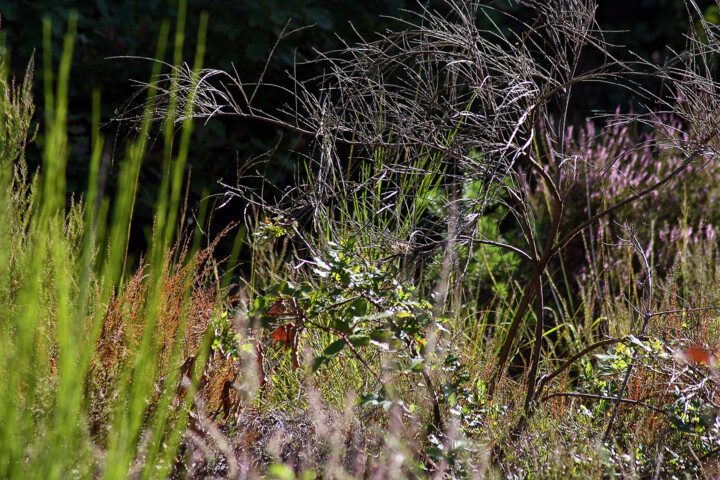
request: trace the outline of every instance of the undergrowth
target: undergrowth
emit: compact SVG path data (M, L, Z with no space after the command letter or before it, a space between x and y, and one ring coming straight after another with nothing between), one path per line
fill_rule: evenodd
M410 167L435 169L433 176L405 177L391 196L388 177L373 193L363 190L392 152L374 147L373 163L350 156L355 188L350 196L336 199L344 216L320 218L312 242L300 222L269 209L254 208L246 226L230 225L213 239L178 225L183 205L184 166L193 127L192 101L162 104L167 119L160 129L166 173L160 191L148 252L136 262L128 261L127 242L139 171L147 152L157 100L151 83L138 134L118 161L120 188L111 200L99 188L103 140L96 117L87 196L67 199L63 180L67 153L67 93L76 19L71 18L57 78L53 81L46 25L45 73L46 131L38 132L33 119L33 59L21 83L9 78L5 63L0 67L0 363L0 478L716 478L720 473L720 353L718 221L711 204L720 194L717 169L713 164L608 216L567 245L551 264L540 294L546 329L540 331L542 360L532 403L525 400L538 310L525 311L509 370L494 385L497 359L528 284L522 282L533 268L513 245L523 232L507 225L513 200L510 188L485 205L475 233L478 239L498 239L478 249L446 242L443 248L428 248L439 234L421 223L425 218L452 218L481 195L481 181L466 181L462 188L444 189L441 182L449 173L443 158L424 150ZM683 164L683 152L650 148L654 133L610 125L601 131L590 122L564 132L568 155L578 163L572 178L559 176L569 220L590 216ZM527 186L527 203L538 216L537 231L548 230L552 193L541 183ZM23 155L28 142L42 140L45 161L38 171L29 171ZM236 249L229 259L216 259L215 250L222 237L235 235ZM234 262L243 243L251 252L249 275L236 274ZM176 25L174 65L182 59L184 9ZM531 142L537 153L549 147L552 126ZM681 121L670 117L665 123L675 137L688 136ZM164 58L170 27L164 24L156 58ZM434 140L447 144L462 125L460 121ZM203 54L201 46L189 75L197 81ZM391 209L379 200L401 196Z

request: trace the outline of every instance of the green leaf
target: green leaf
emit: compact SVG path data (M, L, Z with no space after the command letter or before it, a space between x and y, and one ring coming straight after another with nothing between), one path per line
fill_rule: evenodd
M445 460L445 457L444 453L440 448L436 447L432 447L425 449L425 451L426 455L436 461L440 461Z
M352 251L355 247L357 240L354 236L350 236L345 242L345 246L344 250L347 251L352 252Z
M385 399L376 393L367 393L360 396L358 400L358 405L362 407L366 406L375 405L379 405L383 403Z
M339 318L333 318L331 321L331 327L335 329L344 333L346 333L350 331L350 324L347 320Z
M279 296L281 289L282 291L283 285L287 282L283 282L272 285L267 291L267 296L275 296L275 297Z
M366 315L368 311L368 302L363 298L357 298L349 304L347 309L349 314L354 317L362 317Z
M335 356L342 351L347 344L343 338L332 343L324 350L323 355L324 357L331 358Z
M281 288L280 292L285 295L292 296L296 294L297 290L296 286L291 283L292 282L283 281L281 284Z
M323 356L318 356L320 357L316 357L313 361L312 370L313 373L316 373L323 364L327 363L329 359L327 357Z
M388 411L392 405L392 401L386 399L382 396L378 394L374 393L362 394L358 400L358 406L381 405L384 410Z
M361 347L370 345L370 336L366 335L351 335L347 337L349 338L348 339L353 346Z
M315 292L315 288L311 285L307 283L299 284L295 290L296 298L309 299L311 294Z
M406 371L411 372L422 372L424 368L424 359L420 358L416 358L411 361Z
M691 425L682 420L679 416L674 415L670 415L669 417L672 424L676 429L682 432L689 433L693 431Z
M395 312L389 311L386 311L378 313L364 316L356 319L356 321L361 322L367 322L385 319L393 316Z
M377 330L373 331L369 334L371 341L380 343L384 343L386 344L390 342L393 336L392 332L386 328L382 330Z
M267 309L267 302L266 297L257 297L253 302L251 309L252 313L255 314L263 312Z

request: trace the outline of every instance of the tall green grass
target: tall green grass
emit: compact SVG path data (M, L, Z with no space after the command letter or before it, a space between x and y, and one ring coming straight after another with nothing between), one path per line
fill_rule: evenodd
M50 24L46 20L43 55L45 112L44 131L38 137L43 163L37 173L29 172L23 156L26 144L34 137L32 86L34 61L30 62L22 84L10 79L5 61L0 73L0 207L4 219L0 224L0 378L0 478L70 478L167 478L172 470L202 367L193 369L193 380L183 396L177 394L182 360L194 355L196 365L204 366L209 352L209 336L189 352L185 341L185 325L190 317L197 255L182 249L177 223L192 123L189 114L179 129L179 145L175 145L174 119L169 117L165 131L165 173L156 209L148 264L131 277L126 253L139 172L148 147L155 91L150 87L144 114L136 139L127 144L125 158L114 160L119 163L118 193L113 199L103 197L99 185L103 139L99 131L99 94L95 94L95 112L88 196L67 203L65 177L69 149L67 127L70 72L77 18L71 15L57 72L53 71ZM175 56L178 60L183 44L184 11L181 7L176 29ZM123 354L114 356L98 347L113 335L123 339L116 346ZM165 58L169 25L163 24L156 54L157 59ZM203 45L207 22L202 18L199 44ZM200 68L204 51L199 48L194 67ZM155 62L153 76L160 74L161 62ZM112 326L108 323L112 317L122 319ZM174 311L167 303L175 297ZM110 386L103 379L116 381Z

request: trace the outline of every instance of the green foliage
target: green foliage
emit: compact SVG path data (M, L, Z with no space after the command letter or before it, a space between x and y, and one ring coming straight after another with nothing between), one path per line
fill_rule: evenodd
M258 242L266 242L278 239L284 236L292 234L297 227L297 222L291 219L287 219L282 216L272 219L265 219L256 230L253 235Z
M473 249L471 258L461 280L466 290L476 302L480 305L491 300L502 303L508 301L513 279L519 277L522 265L520 257L514 252L495 246L484 245ZM509 212L502 202L507 200L506 196L500 195L498 201L488 207L488 212L479 219L476 236L480 238L496 239L497 241L510 243L506 237L517 237L517 231L501 232L501 224ZM480 193L481 182L473 182L464 187L463 199L476 199Z
M32 142L33 138L29 137L34 108L31 93L34 60L30 60L21 85L16 85L14 80L9 79L6 62L2 62L0 66L0 102L2 102L2 110L0 114L0 168L5 176L12 168L12 164L20 157L24 156L25 148L28 143ZM21 158L20 164L24 164L24 158Z
M406 359L395 367L407 373L421 371L423 367L422 347L429 327L443 328L441 323L433 318L430 303L416 298L414 287L401 284L397 279L397 272L390 263L385 271L368 259L358 250L354 239L350 238L343 244L329 243L326 258L314 258L312 272L313 280L295 285L289 282L278 283L254 301L251 314L261 318L264 327L274 329L291 322L296 335L301 336L305 329L316 329L329 334L332 340L313 361L313 370L332 367L333 360L342 353L362 362L372 373L377 366L373 350L391 351L397 359ZM379 381L380 375L373 373Z
M0 117L4 136L0 196L3 218L0 228L0 304L3 313L0 322L0 374L5 380L0 387L0 476L4 478L126 478L141 455L147 462L136 472L143 478L166 478L171 470L187 416L186 408L197 387L199 376L196 372L185 387L189 394L175 403L180 349L173 337L183 337L185 317L168 311L167 301L178 301L176 313L187 307L187 292L193 275L182 275L183 267L166 263L174 236L158 234L153 247L159 261L123 286L128 227L131 216L133 187L117 195L112 220L108 225L108 199L97 198L97 173L103 146L99 132L94 132L88 202L71 198L66 207L70 73L77 17L71 16L57 73L52 74L51 23L45 22L44 72L46 128L43 138L43 164L37 176L29 177L23 156L26 143L33 140L30 128L33 109L31 93L32 63L21 88L9 80L5 56L1 68ZM149 122L145 122L136 142L130 142L128 157L119 167L121 178L133 177L145 153ZM168 179L168 202L159 202L157 226L179 209L179 198L171 196L176 187ZM208 344L198 341L194 352L200 365L207 359ZM168 276L174 272L174 291L169 291ZM119 298L132 299L132 306L122 305ZM182 165L182 148L174 163ZM107 332L113 322L119 331ZM163 56L162 43L157 55Z
M242 339L241 335L235 331L232 322L232 318L228 316L228 311L223 311L218 315L213 317L211 324L214 331L214 338L211 347L213 350L228 358L235 360L239 358L242 346L239 349L239 343Z
M348 214L317 240L317 251L289 252L300 227L295 219L276 217L260 222L252 237L254 250L267 258L252 265L246 294L254 296L249 311L217 290L219 267L211 259L201 275L193 267L198 257L175 246L186 158L190 157L191 122L185 122L178 137L168 128L160 193L155 208L149 263L131 276L126 270L127 235L141 166L147 158L149 115L124 158L116 158L120 190L112 202L97 189L103 139L93 130L88 196L66 201L67 161L72 145L68 96L84 85L69 82L72 28L54 80L46 69L47 131L43 134L44 164L34 177L24 161L26 145L33 141L32 62L21 85L10 80L5 62L0 67L0 354L0 478L181 478L181 466L210 465L230 477L235 456L252 465L249 476L283 478L386 476L553 478L664 477L703 476L703 463L716 461L720 445L720 419L716 408L718 383L717 355L719 323L716 310L696 311L682 303L717 306L718 252L713 230L695 239L686 233L665 275L657 275L665 292L652 308L669 312L652 318L649 340L631 337L585 356L548 386L548 393L574 392L596 396L542 399L523 433L513 429L520 416L523 392L510 377L492 397L487 394L489 367L518 301L517 279L527 268L516 253L490 245L458 252L468 262L449 311L440 314L439 288L444 280L441 262L428 262L416 276L425 282L416 286L405 270L405 246L347 237L341 227L355 221L401 237L429 216L448 217L446 192L439 185L440 175L405 179L403 198L383 212L383 192L358 192ZM567 295L576 283L583 284L578 311L547 333L546 375L567 359L566 345L550 337L562 329L572 336L571 349L609 333L625 332L637 325L637 315L627 303L642 297L618 270L637 271L630 257L623 264L604 267L617 270L595 297L593 280L569 278ZM277 10L264 19L265 3L243 5L262 34L242 47L259 56L291 7L300 9L302 21L321 15L320 31L335 27L328 8L315 2L265 2ZM479 235L513 244L519 232L504 229L507 198L501 197L479 221ZM604 446L595 441L605 426L628 365L637 361L626 397L643 404L624 405L611 442ZM265 348L270 383L247 397L238 385L262 358L255 353L272 341L279 349ZM81 11L79 29L131 22L115 6L96 1L105 23L88 23ZM253 316L275 340L245 336L238 320ZM300 425L307 443L277 445L292 437L291 413L315 417ZM681 209L701 219L702 197L687 197ZM236 38L251 36L228 16L219 21ZM430 425L434 395L447 428ZM322 443L321 453L304 463L293 461L311 450L312 442ZM205 404L206 397L229 408L223 420ZM713 354L699 361L686 353L697 344ZM467 184L458 205L477 195L477 185ZM11 4L2 15L22 19L23 11ZM687 228L687 220L666 217L672 228ZM363 165L360 180L373 176L372 165ZM65 14L70 5L61 1L51 13ZM644 211L651 223L661 213ZM53 65L48 47L45 65ZM278 349L286 362L276 362ZM417 161L436 162L430 155Z

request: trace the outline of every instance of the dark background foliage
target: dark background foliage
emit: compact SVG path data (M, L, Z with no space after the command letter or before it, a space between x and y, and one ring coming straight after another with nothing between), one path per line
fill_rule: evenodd
M111 122L136 90L131 80L146 81L150 74L151 62L139 59L108 59L115 56L153 57L162 20L169 19L173 24L177 14L177 0L76 1L68 0L0 1L1 29L11 56L12 73L20 77L34 51L40 65L44 17L52 21L53 60L58 61L69 12L78 12L78 32L71 76L70 107L70 129L73 147L68 169L68 190L79 194L86 188L93 89L100 89L102 96L102 121L106 123L105 134L114 146L113 158L122 158L122 139L128 134L127 127ZM252 81L260 77L272 48L288 21L290 30L312 25L284 38L269 62L265 78L268 82L287 85L294 62L314 58L315 52L340 48L342 38L352 43L358 34L367 39L389 28L400 28L400 22L388 16L406 18L421 5L411 0L370 0L363 2L344 0L188 0L184 58L189 61L193 58L199 17L202 11L208 11L210 19L205 67L231 70L235 67L244 81ZM189 206L196 205L204 194L222 192L217 180L235 183L237 169L252 156L277 148L265 173L267 181L281 188L292 183L296 157L290 150L304 151L310 140L268 125L224 118L197 125L188 167L192 169ZM683 0L602 0L596 17L602 27L613 32L606 36L611 43L626 45L639 56L661 62L667 46L679 51L685 44L684 34L689 28ZM134 248L141 251L144 247L153 203L162 170L159 159L151 155L142 172L136 217ZM621 92L601 95L589 89L575 97L575 106L609 112L630 102ZM42 68L37 68L35 85L39 127L37 142L28 154L32 163L39 164L39 149L43 144L42 111ZM235 203L217 212L214 225L221 229L231 220L239 217L243 205ZM281 95L260 95L257 106L270 111L289 100ZM497 7L522 15L519 7L501 2ZM587 68L597 65L603 59L586 58ZM114 170L110 168L108 189L112 191ZM441 2L433 1L430 8L442 8ZM308 76L314 74L312 67L302 72ZM503 16L499 14L496 20L502 25Z

